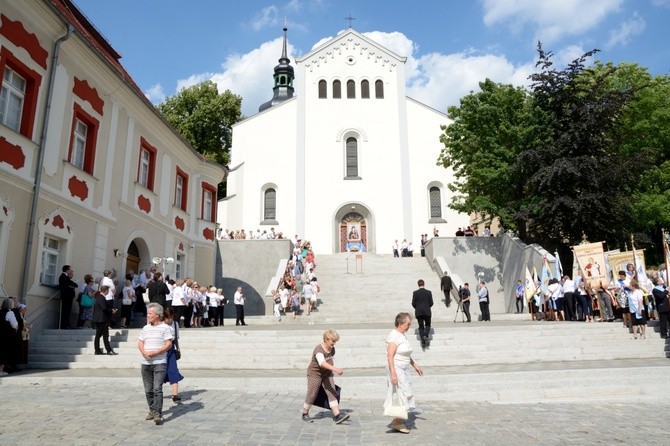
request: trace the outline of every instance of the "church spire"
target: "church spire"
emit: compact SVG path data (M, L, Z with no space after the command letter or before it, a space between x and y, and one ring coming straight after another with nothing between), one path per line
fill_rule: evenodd
M273 98L259 107L259 112L278 104L293 97L294 90L293 86L294 74L294 69L290 64L290 60L287 55L287 27L283 28L284 35L283 39L282 52L280 59L278 59L279 64L274 69L274 76Z

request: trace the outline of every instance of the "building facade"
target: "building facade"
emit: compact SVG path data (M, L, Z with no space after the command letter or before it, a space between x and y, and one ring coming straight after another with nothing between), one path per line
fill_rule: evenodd
M217 184L225 178L225 168L202 157L163 119L121 65L119 55L70 0L4 0L0 18L0 225L0 295L20 296L33 308L41 306L54 292L63 265L71 264L75 272L74 280L80 283L87 272L100 277L105 269L114 270L119 278L152 265L154 258L173 258L175 263L159 262L158 268L173 277L194 276L204 283L214 283ZM52 312L58 306L46 305Z
M274 98L260 107L259 113L235 125L226 197L219 202L219 220L221 228L250 231L276 229L291 237L298 235L311 241L316 253L333 253L359 250L390 254L394 240L412 241L417 250L422 233L432 237L436 229L443 236L450 230L468 224L468 216L447 208L451 195L447 185L453 180L451 171L435 165L443 145L439 141L442 125L449 125L446 115L406 96L404 64L406 60L350 28L295 61L295 73L286 56L286 42L274 74Z

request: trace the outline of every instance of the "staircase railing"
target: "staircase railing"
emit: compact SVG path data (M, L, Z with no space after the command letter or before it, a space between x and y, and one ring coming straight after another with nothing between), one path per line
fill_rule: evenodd
M61 291L57 289L51 296L33 310L28 313L31 317L25 321L26 325L30 328L39 324L45 315L45 308L52 300L56 299L56 296L59 296ZM59 316L58 320L61 321L61 315L62 309L59 304Z

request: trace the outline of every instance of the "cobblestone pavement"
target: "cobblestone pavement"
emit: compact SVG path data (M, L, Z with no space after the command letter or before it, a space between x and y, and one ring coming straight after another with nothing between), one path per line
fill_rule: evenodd
M642 441L648 444L668 444L668 428L659 424L665 418L656 416L670 411L670 399L662 397L648 403L544 404L497 405L486 403L451 404L447 402L431 402L418 395L421 412L410 416L411 434L391 432L388 419L381 415L382 398L349 400L343 395L342 408L351 415L350 421L336 426L327 412L312 408L313 423L304 423L299 416L304 390L277 389L273 392L245 390L235 392L182 387L182 403L176 404L168 397L169 387L165 386L164 423L161 427L144 419L148 411L138 375L136 382L129 379L107 384L96 383L66 384L49 382L25 384L6 378L0 380L0 406L5 416L0 426L0 445L147 445L151 444L184 445L196 444L265 445L380 445L408 444L427 445L563 445L636 444Z

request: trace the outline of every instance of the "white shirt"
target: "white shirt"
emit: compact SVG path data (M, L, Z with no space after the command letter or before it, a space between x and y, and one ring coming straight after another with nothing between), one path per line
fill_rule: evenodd
M183 296L184 296L183 288L179 286L175 286L172 291L172 306L184 306Z
M234 304L237 305L244 305L244 300L245 300L244 296L242 292L236 291L234 295Z
M562 288L564 293L573 292L574 294L575 288L575 283L574 281L570 279L566 279L563 284Z
M217 308L218 306L218 294L215 292L209 292L205 295L208 297L209 297L209 306L213 308Z
M386 340L387 348L390 343L396 344L397 348L396 352L394 356L394 362L397 364L409 364L413 350L404 334L399 332L394 328L388 336Z
M115 296L116 290L113 281L111 278L105 276L105 277L102 278L100 285L103 286L107 285L109 288L109 290L106 296L105 295L106 300L113 300L114 294Z
M159 351L167 340L173 340L174 338L169 326L162 322L156 325L148 324L144 326L137 340L144 342L144 350L148 352ZM167 362L167 352L153 357L148 360L142 356L141 363L147 365L158 364Z

